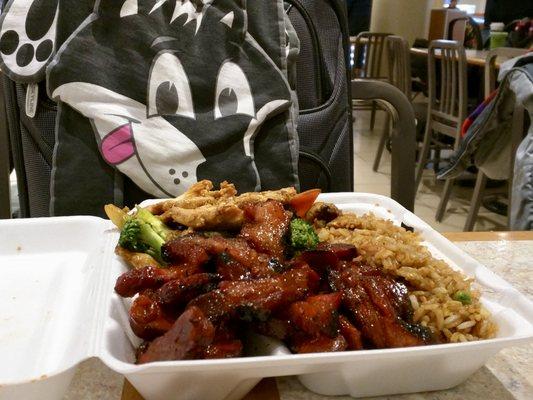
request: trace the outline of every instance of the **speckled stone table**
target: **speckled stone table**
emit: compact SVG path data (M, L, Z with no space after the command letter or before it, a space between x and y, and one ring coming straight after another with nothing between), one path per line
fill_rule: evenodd
M489 361L487 365L470 377L467 381L453 389L437 392L423 393L373 398L379 400L391 399L406 400L424 400L428 399L443 400L500 400L513 399L528 400L533 399L533 345L504 349ZM509 282L523 293L533 300L533 232L525 233L457 233L446 235L461 248ZM123 394L123 378L110 370L97 360L88 360L81 365L72 383L65 400L120 400L143 400L130 385L125 385ZM311 393L302 386L296 378L286 377L275 380L266 380L249 395L246 399L263 400L322 400L328 398ZM338 400L346 400L350 397L333 397Z

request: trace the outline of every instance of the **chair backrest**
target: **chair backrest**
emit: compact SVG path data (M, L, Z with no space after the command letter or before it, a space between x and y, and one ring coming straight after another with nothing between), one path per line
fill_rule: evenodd
M386 75L382 74L382 64L385 51L385 42L387 37L391 35L390 33L362 32L356 36L354 44L354 66L352 72L352 78L388 79Z
M428 122L431 121L432 130L459 139L460 139L461 124L467 116L467 64L465 48L460 43L453 41L437 40L430 42L428 58L429 103L428 110ZM440 65L439 75L437 75L437 65ZM456 140L456 147L460 141Z
M501 47L490 50L486 58L485 63L484 94L485 98L489 96L496 88L496 81L498 69L497 64L498 58L500 62L517 57L525 53L524 49L505 47Z
M463 16L452 19L450 22L449 21L446 39L449 40L453 40L461 42L464 42L466 31L466 25L468 20L468 16Z
M388 111L392 119L394 128L391 132L391 197L410 211L414 209L416 191L415 187L416 131L415 115L410 100L397 88L387 82L369 79L353 79L351 83L352 96L353 100L378 101L382 107Z
M396 87L405 94L408 99L411 100L411 69L410 50L409 45L406 39L402 37L393 35L386 38L388 61L389 79L390 83Z
M448 40L456 40L462 43L465 47L479 50L483 50L483 40L481 30L478 23L470 16L466 16L462 17L456 18L450 21L448 29Z

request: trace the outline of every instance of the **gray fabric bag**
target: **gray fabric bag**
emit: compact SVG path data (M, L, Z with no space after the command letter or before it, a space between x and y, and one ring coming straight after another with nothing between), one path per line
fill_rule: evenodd
M521 104L529 115L529 119L533 121L533 63L531 58L524 58L519 66L511 69L506 73L500 85L498 94L469 129L459 149L452 155L451 162L439 172L438 179L454 178L471 165L475 165L491 179L506 179L513 178L510 214L510 230L533 230L533 125L530 124L529 132L518 148L515 155L511 155L512 141L511 128L515 104ZM510 171L511 156L515 156L514 171Z

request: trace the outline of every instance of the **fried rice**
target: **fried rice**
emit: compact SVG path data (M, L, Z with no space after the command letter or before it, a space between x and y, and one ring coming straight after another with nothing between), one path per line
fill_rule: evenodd
M409 297L414 311L413 317L414 322L429 327L442 342L462 342L492 338L497 334L497 327L490 314L480 303L480 293L473 288L473 280L462 273L451 268L447 263L432 256L429 250L421 244L422 240L418 234L395 225L390 221L378 218L371 213L361 216L345 213L317 230L320 240L331 243L345 243L354 245L358 250L360 261L381 268L386 272L405 281L410 291ZM467 300L459 301L458 294L467 294Z

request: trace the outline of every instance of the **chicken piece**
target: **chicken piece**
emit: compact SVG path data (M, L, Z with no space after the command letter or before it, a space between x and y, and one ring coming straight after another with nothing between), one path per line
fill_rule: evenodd
M239 236L247 241L256 251L267 254L279 260L284 260L284 254L285 246L283 239L288 231L292 213L284 210L282 203L273 200L269 200L261 203L254 203L243 206L246 220L240 232Z
M295 329L299 329L304 333L311 336L324 335L334 339L339 333L339 327L338 310L342 297L341 293L332 293L330 294L323 294L310 297L303 301L295 302L289 307L288 316Z
M269 200L273 200L279 202L283 204L288 204L292 198L294 198L297 194L296 189L292 187L284 188L274 191L252 192L244 193L234 198L234 200L237 205L242 205L246 204L264 202Z
M115 249L115 253L123 259L128 265L134 269L138 269L143 268L148 266L156 268L160 268L161 266L153 257L145 253L141 253L133 252L122 247L117 245Z
M163 246L162 251L164 258L175 264L191 267L201 268L213 260L217 271L223 280L237 280L266 277L274 275L275 271L271 264L270 259L267 255L256 252L244 239L232 238L225 238L221 236L207 237L199 235L192 235L169 241Z
M363 349L363 345L362 340L361 333L345 316L339 315L340 331L343 336L346 340L347 344L347 350L358 350Z
M137 363L141 364L158 361L184 360L200 358L205 353L207 348L213 341L215 334L215 328L211 322L207 319L200 309L193 307L189 307L176 321L168 332L157 338L149 344L147 348L138 358Z
M165 201L148 207L153 214L160 215L162 220L167 223L170 221L197 230L239 230L245 220L244 214L241 206L250 203L256 203L271 200L279 201L284 204L288 203L296 194L296 189L288 188L273 191L245 193L237 197L234 185L223 182L219 191L213 191L213 184L209 181L201 181L192 186L187 192L175 199Z
M215 204L215 203L235 197L237 195L237 191L234 185L225 181L220 184L220 190L212 190L214 186L212 182L208 180L203 180L194 184L183 194L174 199L163 201L146 207L153 215L160 215L174 207L185 209L194 209L202 206Z
M129 312L129 317L130 325L134 333L139 337L146 340L150 340L167 332L172 327L173 319L166 315L159 304L155 301L149 293L139 295L134 301Z
M165 306L183 306L196 297L202 294L210 291L216 289L220 277L216 274L200 273L167 282L156 291L155 296L159 303Z
M238 230L244 221L244 214L241 208L234 203L219 203L221 204L205 205L190 209L184 208L173 207L161 215L161 219L165 222L171 221L196 230Z
M319 202L315 202L307 212L304 219L308 222L318 227L324 227L328 223L339 217L342 213L334 204L328 203Z
M226 317L237 317L246 321L251 321L255 320L264 321L274 312L279 309L303 298L314 291L318 284L319 276L307 266L294 269L270 278L266 278L249 281L243 281L223 282L219 285L219 289L200 296L190 302L188 306L197 306L211 320L216 320Z
M402 293L408 293L402 287L394 288L395 285L404 286L390 278L382 276L362 275L356 266L338 271L330 271L330 284L336 290L341 290L343 295L342 304L361 330L363 337L368 340L377 348L402 347L422 345L427 343L425 339L408 331L402 323L399 314L402 309L397 306L409 298L400 298Z
M324 335L308 338L301 337L293 339L291 343L291 349L296 353L304 354L305 353L328 352L335 352L347 350L347 343L344 337L340 334L333 338Z

